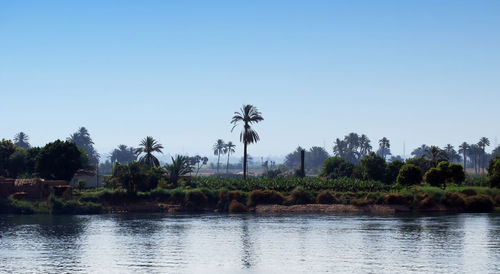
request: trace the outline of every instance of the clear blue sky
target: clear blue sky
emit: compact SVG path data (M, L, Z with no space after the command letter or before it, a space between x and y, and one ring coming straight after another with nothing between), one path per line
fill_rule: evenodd
M25 131L30 136L32 145L41 145L58 138L64 139L82 125L88 128L100 153L107 153L118 144L135 145L146 135L155 136L165 147L165 153L211 154L211 145L219 138L237 143L239 132L230 132L231 115L243 104L255 104L262 111L265 121L255 127L263 140L249 147L249 153L255 156L284 155L298 146L325 145L330 153L334 139L353 131L368 134L375 148L377 140L384 136L390 138L394 154L402 154L405 140L407 153L423 143L443 146L449 142L456 146L463 141L476 143L481 136L489 137L493 146L500 133L500 1L21 1L0 1L0 137L11 138L16 132Z

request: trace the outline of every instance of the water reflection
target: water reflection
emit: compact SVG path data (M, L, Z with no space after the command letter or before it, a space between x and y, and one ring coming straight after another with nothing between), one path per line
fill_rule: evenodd
M71 216L0 216L0 272L81 273L109 272L160 273L211 273L247 271L280 273L295 272L453 272L500 273L500 216L495 214L467 214L420 216L413 215L389 216L375 216L291 215L287 216L203 214L198 215L132 214L126 215Z

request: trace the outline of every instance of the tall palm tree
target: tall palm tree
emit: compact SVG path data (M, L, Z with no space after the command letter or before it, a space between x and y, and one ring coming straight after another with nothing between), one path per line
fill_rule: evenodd
M459 147L459 154L460 152L463 156L463 161L464 171L466 171L466 167L467 153L467 149L468 151L470 147L468 143L467 142L463 142Z
M153 137L149 136L147 136L147 137L143 139L139 145L139 147L136 151L137 155L138 154L146 153L138 160L142 163L145 163L147 166L152 167L157 167L160 165L159 160L152 154L155 152L162 153L163 146L156 141Z
M25 150L30 148L29 140L29 136L23 132L18 132L14 137L14 143L15 145L24 149L26 149Z
M229 158L231 154L235 152L235 147L237 146L230 141L225 145L225 147L224 149L226 154L228 155L226 169L226 173L230 173L228 172L229 166Z
M259 135L250 127L254 123L258 123L264 120L261 114L255 106L251 105L243 105L239 112L235 112L231 122L234 125L231 131L240 123L243 123L244 127L240 134L240 141L244 143L243 171L245 180L247 177L247 148L248 144L255 143L260 140Z
M224 154L225 152L225 144L223 140L219 138L213 146L214 155L216 155L218 156L217 167L217 173L219 173L220 159L221 154Z
M483 172L484 172L485 164L485 157L486 153L485 151L485 147L490 145L490 142L488 138L486 137L481 137L477 145L481 148L482 152L481 163L481 167L483 168Z
M364 134L362 134L359 138L360 153L360 157L366 156L366 155L371 151L372 147L370 144L370 141L368 137Z
M385 137L383 137L383 138L379 140L379 148L382 159L383 157L385 160L388 153L387 153L390 148L390 140Z
M336 138L335 143L333 149L333 154L336 156L341 157L345 159L347 151L347 145L345 141L338 138Z

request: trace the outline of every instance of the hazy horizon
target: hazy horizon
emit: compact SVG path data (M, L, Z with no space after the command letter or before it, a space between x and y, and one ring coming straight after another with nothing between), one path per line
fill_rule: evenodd
M119 1L100 2L29 1L0 3L0 92L3 103L1 109L0 138L12 139L16 133L22 131L28 134L32 145L41 146L56 139L65 139L82 125L88 129L98 152L104 156L120 144L137 147L143 137L152 136L164 145L166 154L213 155L212 146L218 138L238 144L234 158L243 155L237 127L231 134L230 118L244 103L258 106L265 120L254 127L262 140L249 146L249 154L256 157L282 157L297 147L323 146L331 155L334 140L353 132L368 135L375 151L380 138L388 137L393 155L403 155L403 141L406 155L422 144L444 146L449 143L456 147L462 142L477 143L483 135L491 140L488 152L498 145L500 110L497 106L500 99L500 1L473 2L441 1L437 2L361 1L341 3L326 1L305 2L291 1L237 3L228 1L177 3L150 0L146 3Z

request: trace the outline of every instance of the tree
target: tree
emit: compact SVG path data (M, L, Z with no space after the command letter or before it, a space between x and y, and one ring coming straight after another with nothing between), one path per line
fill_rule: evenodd
M481 153L482 153L482 149L476 144L471 144L468 150L468 156L472 162L475 173L478 173L479 171L480 166L479 165Z
M195 165L196 167L196 172L195 176L197 176L200 168L204 165L206 165L208 161L208 158L206 157L202 157L198 155L197 155L193 157L190 157L189 162L190 160L190 165L194 167Z
M422 180L422 173L420 168L412 164L406 164L401 167L401 168L398 175L396 180L398 184L405 186L415 185L419 184Z
M301 162L301 151L304 149L300 146L298 146L293 152L286 155L285 158L284 165L288 167L289 168L294 169L300 166Z
M383 137L383 138L379 140L379 148L377 152L377 154L383 158L384 160L389 155L391 155L390 148L390 141L385 137Z
M385 159L378 155L373 152L372 152L365 157L361 159L361 166L363 177L366 180L373 180L382 181L385 173L386 165Z
M430 148L426 145L424 144L422 145L411 152L411 155L415 156L413 157L416 158L420 158L424 157L427 153L427 152Z
M434 168L432 168L425 173L424 180L428 183L433 186L440 187L444 189L446 188L447 184L452 183L461 184L465 179L465 174L462 166L458 164L451 164L446 161L442 161Z
M500 156L496 156L496 157L490 160L488 168L488 180L490 184L490 187L500 187Z
M234 153L235 153L235 147L237 146L230 141L225 145L225 147L224 149L226 154L228 155L226 169L226 173L229 173L229 159L231 154Z
M433 167L436 167L439 162L448 160L448 158L446 154L443 150L436 146L431 146L427 151L424 157L430 162Z
M220 156L225 153L225 144L223 140L219 138L213 146L214 155L218 156L217 165L217 173L219 173L220 161Z
M39 152L35 166L35 170L42 178L49 179L53 179L70 180L76 171L84 166L88 158L82 157L82 155L86 156L84 152L74 143L66 141L55 140L55 142L49 143L42 148Z
M147 137L143 139L139 145L139 147L136 151L136 153L140 155L140 154L144 153L144 155L138 161L145 164L149 167L157 167L160 165L159 161L153 154L154 152L161 153L162 153L163 146L156 141L153 137L149 136L147 136Z
M28 158L28 154L26 150L19 147L17 147L15 152L10 155L8 162L8 166L7 168L9 177L16 178L18 178L20 175L28 173L27 166Z
M110 155L110 159L112 163L118 163L127 164L133 161L137 161L137 155L136 153L137 149L122 144L118 146L118 148L113 150Z
M466 169L467 155L467 151L470 147L468 143L467 142L463 142L459 147L459 151L458 152L462 154L463 158L463 167L465 171Z
M370 141L368 137L364 134L362 134L359 138L360 158L361 158L367 155L372 150L372 146L370 145Z
M166 165L166 169L170 177L170 182L176 186L180 177L189 173L192 172L192 166L191 166L189 161L189 157L185 156L177 155L178 156L174 159L172 156L172 164Z
M341 157L350 162L354 164L359 164L361 158L365 156L370 152L372 148L369 138L364 134L360 136L356 133L352 132L345 136L343 140L337 138L334 144L333 151L334 156Z
M399 171L404 164L404 162L400 160L394 160L387 164L386 167L384 175L384 179L383 181L387 184L392 184L396 182L397 177L399 173Z
M31 147L29 143L29 136L27 135L23 132L18 132L14 137L14 144L17 146L22 148L26 150L30 148Z
M8 176L8 165L10 156L16 151L16 146L9 140L2 139L0 143L0 176Z
M335 179L343 177L351 177L354 167L352 163L345 161L345 159L341 157L329 157L324 161L321 174L319 175L324 176L333 179Z
M85 127L80 127L76 132L70 135L66 140L75 144L79 147L87 154L90 159L90 161L93 166L97 166L100 157L96 150L93 148L94 143L92 140L88 131Z
M251 128L251 124L258 123L264 120L261 114L255 106L251 105L243 105L239 112L235 112L231 122L234 125L231 131L240 123L243 123L244 128L240 134L240 140L244 145L244 151L243 168L244 178L247 179L247 145L258 142L260 138L259 137L258 133Z
M345 159L345 158L347 155L347 145L346 141L342 140L341 140L338 138L337 138L334 145L333 150L334 157L335 156L340 157Z
M460 160L460 156L451 144L447 144L443 149L443 150L446 154L449 161L452 162L459 162Z
M311 169L317 169L321 167L326 159L330 156L329 155L328 153L324 148L316 146L312 146L305 154L305 164L306 168Z
M119 181L121 185L127 189L127 193L131 194L135 194L139 189L144 191L148 189L148 178L143 163L133 161L128 164L123 164L117 163L113 168L112 177Z
M485 147L490 145L490 142L488 138L484 137L481 137L477 145L481 148L481 167L483 168L483 172L485 167L486 162L485 155L486 157Z
M496 156L500 156L500 146L498 146L492 151L491 156L493 160Z

